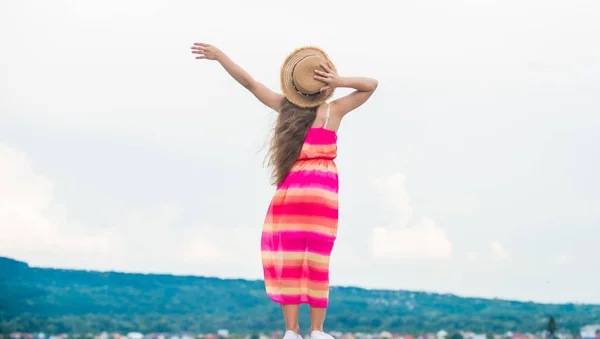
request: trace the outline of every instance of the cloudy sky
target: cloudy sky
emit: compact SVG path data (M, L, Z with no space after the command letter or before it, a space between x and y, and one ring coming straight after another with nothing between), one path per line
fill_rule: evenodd
M331 279L334 285L417 290L549 302L600 302L600 272L597 268L600 226L600 1L478 0L342 1L117 1L2 1L0 5L0 255L26 261L35 266L256 278L261 278L259 234L273 190L263 160L275 115L229 78L217 63L193 58L188 47L195 41L214 43L266 85L277 90L280 63L291 50L305 44L317 45L327 50L342 75L377 77L381 86L369 102L348 116L339 131L340 219L338 239L332 256Z

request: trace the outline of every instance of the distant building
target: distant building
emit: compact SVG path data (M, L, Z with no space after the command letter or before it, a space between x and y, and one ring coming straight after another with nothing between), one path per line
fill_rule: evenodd
M580 333L581 339L600 339L600 324L596 324L594 325L588 325L581 328Z
M478 334L471 331L464 332L460 331L459 331L463 337L465 339L487 339L487 335L485 334ZM494 338L489 338L492 339Z

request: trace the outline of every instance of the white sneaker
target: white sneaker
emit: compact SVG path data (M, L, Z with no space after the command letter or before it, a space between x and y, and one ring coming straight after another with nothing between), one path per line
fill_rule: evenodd
M312 330L310 339L334 339L334 337L328 334L321 331L313 331Z
M301 335L293 331L289 330L287 331L286 331L284 336L283 339L302 339Z

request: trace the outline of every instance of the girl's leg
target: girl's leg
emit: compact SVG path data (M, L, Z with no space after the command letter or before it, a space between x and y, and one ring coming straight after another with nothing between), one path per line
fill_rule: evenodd
M322 308L312 307L311 305L310 310L311 328L311 332L314 331L318 331L323 332L323 326L325 318L327 308Z
M298 334L300 333L299 322L299 305L295 304L282 304L281 306L283 313L285 321L286 327L286 331L292 331Z

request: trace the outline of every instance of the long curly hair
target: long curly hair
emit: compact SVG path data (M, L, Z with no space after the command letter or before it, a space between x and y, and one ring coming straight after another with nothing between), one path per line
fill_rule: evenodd
M268 154L268 166L271 167L271 183L278 187L285 179L294 165L300 154L308 130L312 125L316 117L318 107L304 108L295 105L285 98L281 102L281 109L276 122L273 135L270 142L270 146Z

